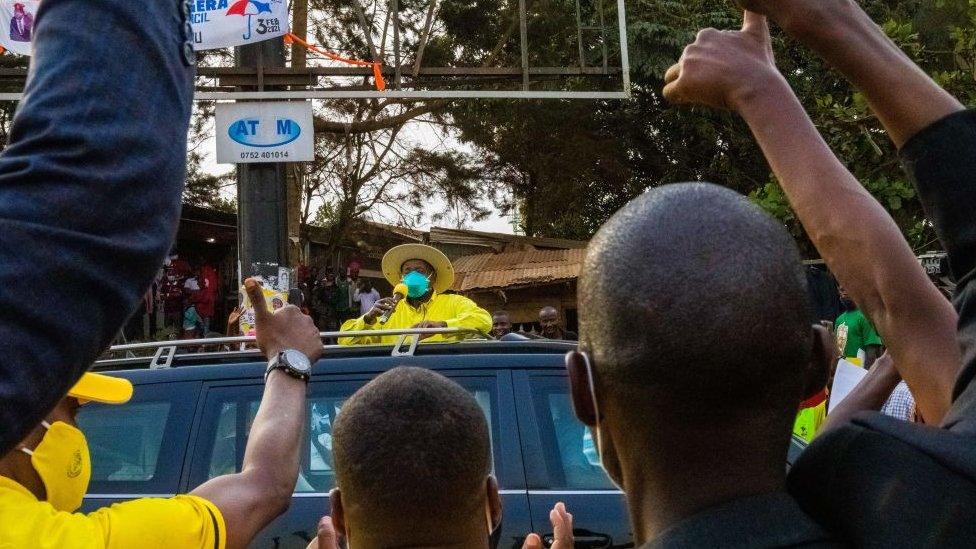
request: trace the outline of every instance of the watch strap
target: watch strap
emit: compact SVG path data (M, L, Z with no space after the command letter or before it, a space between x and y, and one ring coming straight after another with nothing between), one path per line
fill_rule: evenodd
M310 373L297 370L287 363L287 361L283 360L284 354L284 350L270 359L265 374L265 382L273 370L280 370L292 377L299 379L307 383L310 379Z

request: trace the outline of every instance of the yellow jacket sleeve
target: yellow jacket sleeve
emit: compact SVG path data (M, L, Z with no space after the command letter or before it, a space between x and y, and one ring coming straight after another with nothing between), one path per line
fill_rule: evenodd
M340 331L351 331L374 330L378 323L377 321L372 324L367 324L364 320L362 315L360 317L347 320L340 326ZM375 343L379 343L379 338L370 336L362 336L358 337L339 337L337 342L341 345L362 345Z
M492 326L492 322L491 315L485 310L479 307L475 302L468 298L463 296L456 296L455 316L446 320L447 327L455 327L475 329L484 334L490 333Z
M177 547L191 549L224 549L226 541L226 529L223 518L218 508L210 502L197 496L179 495L169 499L155 498L144 498L113 505L93 512L87 516L101 527L106 549L139 547L146 549L171 549Z

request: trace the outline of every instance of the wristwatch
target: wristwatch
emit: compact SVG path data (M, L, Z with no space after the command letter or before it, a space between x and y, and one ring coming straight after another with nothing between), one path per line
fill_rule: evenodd
M265 381L272 371L278 369L295 378L308 382L310 378L311 364L307 356L303 353L294 349L286 349L270 359L265 376Z

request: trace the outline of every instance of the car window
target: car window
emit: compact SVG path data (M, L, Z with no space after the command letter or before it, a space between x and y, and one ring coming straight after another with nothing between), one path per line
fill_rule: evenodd
M82 408L78 416L78 423L87 440L92 459L92 481L147 481L152 479L155 473L165 425L171 406L170 402L151 402L128 406L123 414L110 407L86 410Z
M175 493L194 409L192 403L199 386L195 383L175 382L166 384L136 385L132 401L119 405L86 404L79 409L77 421L88 442L92 465L92 476L89 490L90 494L143 493L162 494Z
M551 489L615 489L600 464L593 433L575 417L565 379L560 377L539 377L532 380L531 385L533 405L538 425Z
M332 462L332 426L340 414L344 401L367 381L340 381L334 382L313 380L307 400L307 416L309 421L306 443L303 447L302 464L295 489L295 493L326 493L336 485ZM207 437L209 451L207 460L206 479L239 471L242 463L246 437L257 411L263 386L222 387L211 390L214 399L208 401L208 410L215 412L210 422L212 434ZM493 380L480 382L473 378L474 382L462 379L455 379L472 392L485 414L489 424L489 434L494 438L495 422L493 418Z

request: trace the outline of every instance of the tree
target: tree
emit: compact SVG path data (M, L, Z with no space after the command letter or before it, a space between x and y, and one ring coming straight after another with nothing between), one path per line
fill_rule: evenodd
M379 219L410 225L418 224L422 213L432 214L435 220L451 214L463 220L482 218L489 213L480 203L491 196L493 187L484 185L484 170L464 154L451 151L432 151L419 145L408 133L404 124L391 128L366 132L319 135L316 141L316 161L299 166L303 183L301 217L303 222L330 228L325 255L330 258L347 236L356 221L368 218ZM353 115L353 124L365 115L366 102L360 102L360 111ZM440 212L432 209L437 202L443 203L446 211Z
M632 66L632 98L624 101L530 101L452 104L447 112L458 126L460 138L519 175L509 179L527 234L587 238L622 204L649 188L676 181L712 181L748 195L787 225L809 257L815 254L745 125L733 114L694 108L677 108L664 102L660 95L663 75L700 28L734 29L741 25L741 13L726 0L640 0L628 3L628 29ZM774 47L779 65L832 148L873 195L886 206L914 246L926 247L934 238L913 189L899 167L895 151L861 97L843 80L797 43L775 31ZM904 0L867 0L861 4L906 53L967 105L976 105L974 74L976 57L976 4L960 0L923 3ZM561 9L555 0L548 0L534 9Z
M236 213L236 199L228 198L222 192L234 185L233 173L227 173L220 175L215 175L204 170L203 165L205 153L203 146L212 134L212 121L214 105L205 103L196 103L194 115L191 119L188 140L187 167L186 183L183 194L183 203L212 208L224 211Z
M17 104L16 102L10 101L0 102L0 149L5 148L9 141L9 134ZM0 55L0 68L7 69L27 69L29 62L29 57L18 55ZM5 92L19 92L23 91L21 84L15 80L8 84L0 85L0 91Z

